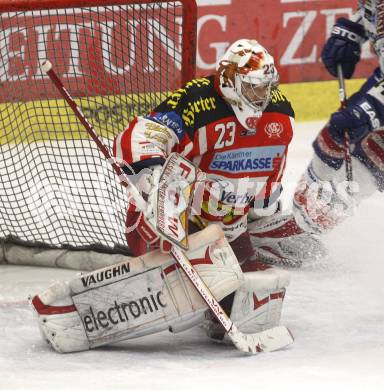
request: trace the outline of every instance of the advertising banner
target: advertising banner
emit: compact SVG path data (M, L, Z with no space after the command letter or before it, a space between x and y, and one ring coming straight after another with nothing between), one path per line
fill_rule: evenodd
M332 79L322 64L320 58L322 48L337 18L351 16L358 2L354 0L255 0L197 0L198 8L198 17L197 74L201 76L214 71L216 61L222 55L229 44L240 38L252 38L256 39L273 54L280 74L280 81L284 83L328 80ZM377 64L376 57L367 42L363 47L361 60L354 77L367 77Z

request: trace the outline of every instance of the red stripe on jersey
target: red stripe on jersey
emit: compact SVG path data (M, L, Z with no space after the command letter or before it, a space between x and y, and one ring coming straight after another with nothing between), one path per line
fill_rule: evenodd
M189 134L184 133L182 140L172 148L172 152L176 152L180 154L189 159L191 159L194 154L194 149L195 145L192 145L192 143L188 135ZM187 149L189 149L190 147L190 151L187 152L189 153L185 153Z
M334 141L332 137L330 136L329 131L327 127L325 127L321 133L321 135L327 147L332 150L343 155L344 155L344 149Z
M375 138L371 136L367 140L367 144L368 148L372 150L373 153L377 155L382 162L384 162L384 151L381 145L380 145L376 142ZM383 135L375 134L375 137L379 137L381 136L384 140L384 133Z
M135 119L131 121L126 129L125 129L121 135L120 140L120 145L116 145L114 152L116 156L116 150L119 146L120 147L122 152L122 157L124 161L128 164L132 164L133 160L132 149L131 150L132 142L132 131L137 122L137 118L135 118ZM115 141L115 143L117 139L116 137Z

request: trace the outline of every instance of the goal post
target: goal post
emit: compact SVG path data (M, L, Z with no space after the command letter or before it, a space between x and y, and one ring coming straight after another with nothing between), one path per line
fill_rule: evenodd
M111 253L126 251L124 228L127 203L126 194L116 179L113 171L40 67L43 60L49 60L87 118L110 148L114 137L125 128L134 116L144 114L161 102L169 93L194 77L195 71L197 9L195 0L161 1L137 0L0 0L0 239L4 250L15 239L19 245L25 243L26 247L74 250L97 248Z

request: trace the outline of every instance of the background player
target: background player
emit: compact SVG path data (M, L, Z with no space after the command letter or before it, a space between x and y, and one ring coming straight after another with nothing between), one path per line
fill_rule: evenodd
M277 249L291 240L294 244L287 248L296 250L296 263L293 255L291 265L298 265L307 259L300 254L307 250L307 258L320 257L325 253L318 241L312 238L329 231L353 213L354 207L362 200L368 197L378 190L384 191L384 83L383 79L384 65L384 1L359 1L358 8L350 20L345 18L338 19L322 51L321 57L326 69L337 78L337 68L340 64L345 78L351 78L360 57L362 44L369 39L379 59L379 65L358 91L348 99L346 107L332 114L330 118L313 143L314 154L295 191L293 205L293 217L276 215L262 222L276 228L268 234L258 238L259 257L265 262L287 265L286 259L280 256ZM351 147L353 182L349 183L346 178L344 139L346 130L349 135ZM301 236L303 231L314 234L307 234L302 250L296 238Z
M350 79L360 58L362 43L369 39L378 57L379 65L358 91L348 99L346 108L332 114L328 122L313 143L314 155L296 190L294 200L294 213L299 224L304 230L321 233L328 231L352 214L354 206L377 190L384 191L384 84L383 80L384 64L384 1L359 1L359 7L350 20L345 18L338 19L322 51L322 59L326 68L333 76L337 77L337 65L341 65L345 77ZM343 147L345 131L348 131L351 144L352 166L354 184L352 195L346 189L345 157Z

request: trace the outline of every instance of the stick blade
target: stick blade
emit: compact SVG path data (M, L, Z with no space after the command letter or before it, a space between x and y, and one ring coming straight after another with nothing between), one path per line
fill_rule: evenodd
M49 60L45 60L41 65L42 66L40 66L43 73L45 74L52 69L52 65L50 61Z
M270 352L281 349L293 343L294 339L289 330L283 326L276 327L252 334L245 334L240 332L236 329L231 329L228 333L232 341L238 349L248 354L255 354L261 352Z

